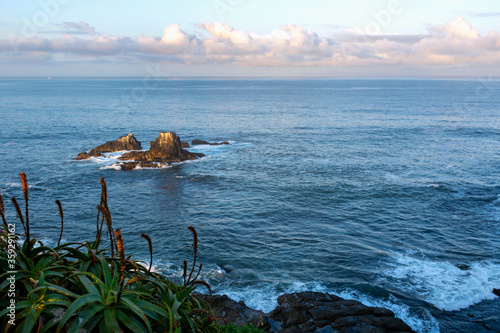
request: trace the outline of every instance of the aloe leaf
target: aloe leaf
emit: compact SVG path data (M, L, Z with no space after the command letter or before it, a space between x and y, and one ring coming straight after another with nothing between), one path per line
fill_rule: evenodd
M103 255L99 256L100 264L101 262L104 277L104 281L107 286L111 283L111 275L110 268L107 262L104 257Z
M71 333L75 332L79 332L88 321L99 312L106 307L104 304L100 303L93 303L95 304L91 304L78 314L73 324L70 328L68 332Z
M47 300L45 304L48 306L51 305L55 305L60 306L69 307L72 303L66 300L60 299L49 299L51 300Z
M65 288L49 283L46 283L47 286L49 290L51 290L66 296L70 296L76 298L80 297L81 296L70 291Z
M92 261L81 261L80 264L79 270L82 271L87 271L89 266L91 262Z
M25 333L30 333L32 330L38 318L42 312L42 310L37 310L36 306L33 306L33 309L32 309L24 322L22 332Z
M99 296L101 295L91 294L87 294L83 296L82 296L73 302L73 304L66 311L61 320L58 327L58 333L64 325L73 314L80 308L90 303L95 302L101 302L102 304L102 297Z
M84 327L84 329L88 332L93 332L93 329L96 325L101 323L104 322L103 319L104 315L103 312L100 312L90 319Z
M157 313L159 315L164 317L168 316L168 311L154 304L138 299L134 299L131 301L141 309L146 309L153 312ZM165 305L167 308L168 310L168 306Z
M132 301L125 297L123 297L119 300L121 301L117 304L125 304L127 309L131 310L134 313L140 318L144 321L147 327L148 331L151 331L151 326L146 314L141 308L132 302ZM151 316L150 317L156 320L159 320ZM145 309L147 313L148 310Z
M114 332L122 332L122 331L117 320L116 313L116 309L114 308L108 308L104 310L104 320L106 324L108 329L110 329Z
M117 310L117 319L133 332L141 333L144 332L151 332L146 329L134 316L131 316L126 314L121 310Z
M95 287L93 282L90 281L87 277L82 274L77 274L77 276L78 278L90 294L99 294L99 292L96 287Z
M71 247L68 247L63 250L65 250L71 254L70 258L71 257L85 261L90 261L92 260L92 256L89 257L80 251L76 249ZM65 256L67 256L66 254Z

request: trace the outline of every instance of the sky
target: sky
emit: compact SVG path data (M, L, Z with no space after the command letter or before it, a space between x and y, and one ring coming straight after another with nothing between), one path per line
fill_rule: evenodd
M0 2L0 76L150 76L173 77L196 76L263 77L468 77L480 78L500 76L500 2L496 0L310 0L199 0L181 1L159 0L136 1L128 0L41 0L4 1Z

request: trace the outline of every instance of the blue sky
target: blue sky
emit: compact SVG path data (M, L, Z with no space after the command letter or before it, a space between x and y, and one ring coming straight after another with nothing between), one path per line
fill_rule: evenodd
M386 76L390 77L423 76L438 77L500 75L497 68L500 61L500 5L499 1L437 0L433 1L395 0L382 1L354 0L265 1L261 0L150 1L44 0L24 0L0 3L0 75L5 76L118 76L143 76L147 68L160 68L163 75L174 76L322 76L333 77Z

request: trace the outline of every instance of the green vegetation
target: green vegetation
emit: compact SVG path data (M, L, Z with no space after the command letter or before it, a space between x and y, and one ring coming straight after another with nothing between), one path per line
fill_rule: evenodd
M198 285L203 285L211 291L207 283L197 279L203 265L196 266L197 234L194 226L187 227L193 235L193 263L188 270L188 261L184 261L183 282L176 283L159 274L151 271L151 265L146 267L125 253L125 243L119 229L114 230L107 202L107 191L104 179L100 180L102 189L96 224L96 240L89 242L60 244L64 225L64 215L61 202L55 201L59 209L61 233L56 247L45 246L38 240L30 237L27 176L21 173L25 206L24 217L16 198L12 200L25 235L23 243L19 232L14 232L14 225L6 222L4 202L0 193L0 214L3 224L3 230L0 239L0 316L1 326L5 332L188 332L259 332L250 327L241 329L230 327L218 328L208 306L192 293ZM105 223L110 247L102 248L102 230ZM149 235L141 234L148 244L152 261L153 255L153 246ZM15 303L15 318L12 313Z
M228 325L219 327L221 332L228 333L259 333L264 332L264 331L257 328L252 325L240 327L235 326L232 324Z

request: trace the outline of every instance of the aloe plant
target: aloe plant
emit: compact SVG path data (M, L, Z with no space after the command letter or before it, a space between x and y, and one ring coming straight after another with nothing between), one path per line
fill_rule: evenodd
M56 201L59 211L61 229L56 248L52 248L44 245L30 235L28 200L28 187L26 175L21 174L26 209L24 217L15 197L12 201L22 225L25 235L7 235L8 223L5 218L3 199L0 195L0 213L4 227L0 240L0 310L0 321L6 332L79 332L83 329L87 331L116 332L219 332L207 305L192 294L199 284L211 288L206 282L198 280L202 265L198 265L198 273L194 275L196 266L197 236L194 226L189 228L193 235L194 260L190 272L184 271L184 283L176 283L161 275L151 271L151 265L147 267L125 255L124 240L119 229L113 230L111 215L107 203L106 182L101 178L102 192L98 211L96 237L95 241L60 244L62 238L64 217L61 201ZM12 298L9 287L11 275L15 278L15 325L9 325L9 305ZM7 264L9 243L14 245L16 273L12 274L12 268ZM109 248L100 248L102 227L105 221L109 236ZM143 233L148 243L151 259L153 255L152 239Z

